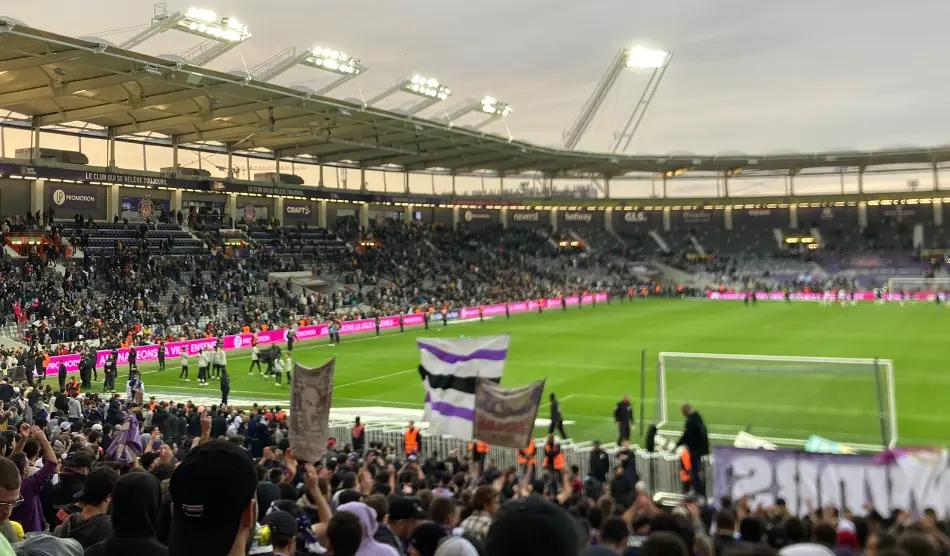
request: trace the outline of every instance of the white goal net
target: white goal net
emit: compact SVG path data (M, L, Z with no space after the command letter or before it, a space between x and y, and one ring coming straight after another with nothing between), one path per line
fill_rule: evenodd
M801 447L810 436L815 435L867 450L896 446L898 436L892 360L784 356L715 354L662 352L658 360L656 417L659 429L670 436L682 430L683 420L680 410L682 404L689 403L702 415L712 440L730 441L743 431L780 445Z
M950 292L950 277L935 277L931 278L911 277L896 277L888 279L886 283L889 293L912 292Z

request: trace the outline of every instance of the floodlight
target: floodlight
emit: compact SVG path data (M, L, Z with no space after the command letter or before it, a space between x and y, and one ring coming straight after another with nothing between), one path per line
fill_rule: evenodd
M492 116L506 117L513 112L513 108L507 103L500 102L495 98L489 95L487 95L481 99L481 111Z
M626 62L626 66L633 68L655 69L663 67L668 59L669 53L663 50L651 48L641 45L635 45L627 51Z
M234 43L242 42L251 37L247 26L234 17L219 17L213 10L191 7L177 20L175 27L187 32L215 40Z
M446 100L452 93L451 89L441 84L436 78L423 76L415 73L406 83L403 88L407 92L432 99L441 100Z
M304 63L341 75L354 76L362 72L365 68L358 60L340 51L330 48L316 46L310 49L304 61Z

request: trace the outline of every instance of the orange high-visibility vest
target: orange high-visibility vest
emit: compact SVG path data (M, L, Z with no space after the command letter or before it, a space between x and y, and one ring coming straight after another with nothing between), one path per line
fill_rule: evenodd
M533 440L529 442L526 448L519 450L517 461L519 465L523 465L536 466L536 447Z
M553 444L545 443L544 447L545 455L545 466L548 466L548 459L553 459L552 463L554 471L560 471L564 469L566 461L563 453L557 444Z
M692 466L689 450L685 450L681 453L680 460L681 465L680 468L680 478L682 483L687 484L691 482L691 472Z
M404 439L404 447L406 455L411 454L418 453L419 449L419 430L416 428L410 428L405 432Z
M468 443L468 451L481 454L486 454L489 450L489 445L484 442L476 440L476 441Z

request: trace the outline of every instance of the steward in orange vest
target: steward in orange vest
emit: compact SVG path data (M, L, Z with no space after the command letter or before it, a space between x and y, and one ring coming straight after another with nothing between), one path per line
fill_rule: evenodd
M489 449L489 445L481 440L474 440L473 442L469 442L467 447L469 452L472 454L472 462L476 467L478 474L481 474L485 460L486 460Z
M689 450L683 450L680 455L680 471L679 473L682 486L682 492L685 494L689 492L691 485L691 476L692 464Z
M548 436L548 438L544 445L544 468L548 470L559 472L565 468L565 457L558 444L554 439L553 434Z
M536 466L536 446L532 438L524 449L518 450L517 461L519 465L526 466Z
M408 428L404 435L404 449L406 457L413 454L418 455L421 450L421 438L419 429L414 426L414 422L410 420Z
M529 476L533 480L535 476L536 462L536 448L534 440L532 438L525 448L518 450L517 457L517 462L525 476Z

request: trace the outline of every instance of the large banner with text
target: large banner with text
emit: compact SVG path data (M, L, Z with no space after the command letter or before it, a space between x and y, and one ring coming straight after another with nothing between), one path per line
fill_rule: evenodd
M890 515L893 510L900 509L915 514L932 507L940 517L946 517L950 511L950 472L946 450L898 452L873 456L842 455L810 453L791 450L762 450L715 446L714 451L714 484L716 498L729 497L735 500L748 496L750 507L773 504L782 497L793 514L804 516L816 509L827 506L850 509L859 515L865 515L871 507L882 515Z

